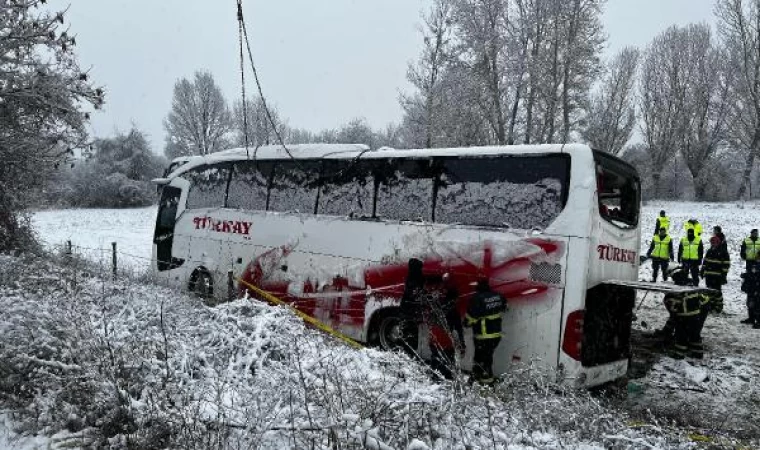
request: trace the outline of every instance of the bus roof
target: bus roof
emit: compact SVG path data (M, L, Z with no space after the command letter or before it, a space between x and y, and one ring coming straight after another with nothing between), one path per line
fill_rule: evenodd
M156 181L161 183L192 169L201 166L227 162L250 160L280 160L292 158L298 160L331 159L353 159L359 157L363 159L388 158L413 158L471 156L514 155L560 153L591 153L591 149L583 144L552 144L530 145L493 146L450 148L416 149L396 149L385 147L371 152L368 146L361 144L298 144L296 145L287 145L287 151L280 145L271 145L258 147L230 149L200 157L191 158L187 163L178 168L166 178Z

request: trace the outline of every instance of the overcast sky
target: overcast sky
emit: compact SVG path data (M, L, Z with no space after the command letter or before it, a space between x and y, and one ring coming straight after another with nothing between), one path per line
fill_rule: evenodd
M420 12L429 6L431 0L244 0L246 18L254 52L265 94L292 126L316 130L338 126L355 117L364 117L376 128L400 120L399 92L410 89L405 77L407 64L416 57L421 47L419 31ZM126 131L134 124L147 133L156 152L163 152L164 130L161 122L170 109L174 82L181 77L191 77L196 69L211 70L229 102L241 98L235 0L74 0L66 18L77 37L77 50L83 67L91 69L92 78L107 88L107 103L104 111L93 118L92 132L97 136L106 136L117 130ZM608 55L627 45L644 46L657 34L672 24L703 22L714 24L712 0L608 0L604 21L608 38ZM66 4L60 0L53 0L53 8ZM247 87L249 94L256 87L250 83Z

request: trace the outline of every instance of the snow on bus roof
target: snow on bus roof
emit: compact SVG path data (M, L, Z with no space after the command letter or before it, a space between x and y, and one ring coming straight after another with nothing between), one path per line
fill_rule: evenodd
M196 167L224 162L247 160L279 160L291 158L299 160L304 159L352 159L361 156L362 159L387 158L410 158L472 156L477 155L513 155L559 153L590 152L590 148L583 144L552 144L530 145L494 146L447 148L421 149L395 149L386 146L371 152L368 146L361 144L299 144L295 145L287 145L287 151L280 145L273 145L263 146L258 148L250 147L247 153L245 148L237 148L214 153L201 157L193 158L173 172L168 178L172 178Z
M291 157L295 159L319 159L331 154L346 153L356 154L369 151L369 146L362 144L335 144L314 143L310 144L299 144L287 145L287 150L281 145L269 145L257 147L241 148L235 148L213 153L208 155L191 157L185 164L177 168L168 178L172 178L180 174L201 166L225 162L253 159L260 160L287 159Z
M287 151L280 145L270 145L258 147L249 147L248 151L244 148L237 148L214 153L206 156L206 162L211 163L220 158L225 161L232 159L253 159L255 153L256 159L280 159L292 157L298 159L317 159L333 153L358 152L370 150L368 146L361 144L333 144L313 143L311 144L304 144L286 145Z
M446 157L484 155L511 155L554 153L568 153L576 151L591 151L586 145L580 144L545 144L541 145L527 145L493 146L448 148L418 149L395 149L387 147L383 147L377 151L365 153L362 158L371 158L418 157L422 158L427 157ZM345 154L335 155L335 158L341 158L350 157L350 155Z

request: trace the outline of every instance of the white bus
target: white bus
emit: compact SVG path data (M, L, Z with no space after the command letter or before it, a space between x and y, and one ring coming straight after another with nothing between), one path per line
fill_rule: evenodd
M510 305L503 322L504 336L495 356L494 371L503 374L515 362L537 362L560 371L577 386L595 386L625 376L630 355L630 335L635 292L631 285L638 273L640 182L636 170L625 162L582 145L545 145L442 149L369 151L365 145L303 145L262 147L255 151L233 150L191 159L157 183L163 185L154 240L155 269L172 281L204 295L228 297L228 273L286 301L316 319L360 342L390 346L398 339L399 307L410 258L422 260L424 273L447 274L460 292L458 308L462 316L473 291L473 279L487 275L492 288L506 297ZM468 369L473 355L470 344L462 364ZM424 333L420 333L419 352L427 353ZM246 290L243 285L235 285L236 293Z

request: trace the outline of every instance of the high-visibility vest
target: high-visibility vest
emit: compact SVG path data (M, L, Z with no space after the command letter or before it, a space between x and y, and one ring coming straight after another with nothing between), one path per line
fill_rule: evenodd
M745 255L747 261L756 261L760 255L760 239L753 241L749 237L744 240L746 251Z
M698 250L701 242L698 238L695 238L694 241L689 241L687 237L683 237L681 240L682 252L681 256L682 260L699 260L699 254Z
M669 231L670 221L669 217L665 216L660 216L658 217L657 218L657 230L659 231L660 228L664 228Z
M670 246L672 239L670 236L666 236L662 240L658 234L653 237L654 249L650 256L653 258L664 259L666 260L670 258L669 246Z
M484 340L498 338L502 336L501 324L503 317L502 312L490 315L476 318L466 314L465 319L468 326L472 326L474 339L479 340Z
M702 229L702 225L698 222L697 221L694 225L692 223L688 221L684 223L684 231L685 231L687 235L688 233L689 228L694 230L694 234L697 239L701 239Z

